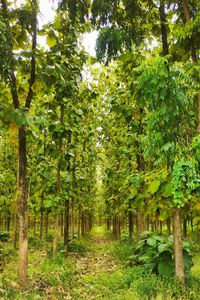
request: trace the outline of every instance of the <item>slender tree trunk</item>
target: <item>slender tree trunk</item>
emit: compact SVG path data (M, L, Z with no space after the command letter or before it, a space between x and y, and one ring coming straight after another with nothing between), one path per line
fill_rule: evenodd
M24 125L22 125L19 129L19 279L22 285L27 285L27 280L28 280L27 276L28 262L28 216L27 193L27 180L26 176L27 168L26 145L26 129Z
M160 234L162 234L163 228L163 222L161 221L159 222L160 226Z
M33 220L33 232L35 238L36 235L36 211L34 206L33 215L34 213Z
M183 220L183 235L185 239L187 236L187 218L186 216Z
M69 241L69 201L67 198L65 201L65 207L64 222L64 245L67 246Z
M143 226L144 222L143 219L143 215L142 213L138 208L136 218L137 218L136 222L137 232L137 238L139 241L140 233L142 233L143 229L144 229Z
M61 135L58 139L57 150L58 157L57 166L56 186L56 191L58 198L60 197L61 187L61 180L60 173L61 169L62 151L62 137ZM59 219L59 213L58 208L57 211L55 213L55 221L54 232L53 251L53 259L55 259L57 255L58 243L58 237ZM62 103L60 106L60 122L61 126L63 125L64 115L64 106ZM58 205L59 207L60 199L59 201Z
M81 215L81 234L83 238L85 235L85 212L83 211Z
M190 22L191 17L190 16L190 11L189 7L188 0L182 0L183 7L185 18L186 23ZM195 47L194 42L194 38L192 34L191 38L189 38L190 43L191 53L192 60L193 62L197 62L197 56Z
M128 224L129 234L129 240L132 240L133 234L133 214L131 208L131 202L129 202L129 207L128 218L128 222L129 226Z
M65 199L64 219L64 244L66 247L67 248L68 246L69 238L69 234L70 216L70 206L69 199ZM68 153L67 156L67 161L68 165L67 168L68 174L70 177L71 165L71 157ZM71 145L72 133L71 131L68 131L68 135L67 146L69 147ZM68 188L70 189L70 184Z
M46 211L45 220L45 237L47 240L48 234L49 220L49 213L50 212Z
M78 215L78 238L80 238L81 234L81 207L79 204Z
M10 229L10 219L11 221L10 211L8 211L7 214L6 229L9 233Z
M74 211L75 207L74 206L74 197L72 197L71 204L71 240L75 239L74 238L74 215L75 217Z
M15 249L17 248L18 232L18 212L17 214L18 206L16 202L16 206L14 216L14 220L13 231L14 235L13 240L13 245Z
M119 216L117 216L117 239L119 240L121 236L121 220Z
M112 222L112 226L113 228L112 229L113 235L116 239L116 215L114 215L113 218Z
M106 226L108 231L110 231L110 218L111 217L107 216L106 221Z
M54 233L53 248L53 260L55 260L57 255L58 247L58 227L59 219L59 215L57 212L55 216L54 227Z
M64 223L64 219L63 212L60 216L60 230L62 238L64 235L64 229L63 231Z
M167 227L168 235L171 235L171 220L169 217L166 221L166 222Z
M44 192L42 192L41 199L41 204L40 219L40 239L42 239L43 235L43 213L44 211L43 206L44 196Z
M165 0L160 0L160 4L159 11L160 15L161 31L162 47L162 55L165 56L169 54L169 49L167 37L167 32L166 21L165 4Z
M192 233L194 231L193 220L193 216L191 212L191 222L190 220L191 229Z
M183 257L182 244L181 225L181 215L180 208L175 208L174 213L174 244L175 262L175 270L176 276L181 283L184 284L185 282L184 264Z

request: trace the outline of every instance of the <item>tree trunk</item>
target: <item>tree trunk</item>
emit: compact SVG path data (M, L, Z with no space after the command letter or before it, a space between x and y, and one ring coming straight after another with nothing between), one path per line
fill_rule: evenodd
M80 238L81 234L81 207L79 204L78 215L78 238Z
M143 216L142 212L138 209L137 212L137 218L136 222L137 232L137 238L139 241L140 235L143 231L144 230L143 225L144 225Z
M56 187L56 193L58 198L60 197L61 187L61 180L60 173L61 169L62 151L62 136L59 136L57 144L57 153L58 157L57 166ZM55 222L54 233L53 252L53 259L55 259L57 255L58 243L58 237L59 213L58 208L57 211L55 213ZM64 113L64 106L62 103L60 106L60 122L61 126L63 125ZM57 206L58 205L59 208L60 201L59 199Z
M110 218L111 217L107 216L106 221L106 227L109 232L110 230Z
M64 245L67 246L69 241L69 201L67 198L65 201L65 206L64 221Z
M28 259L28 216L27 193L27 168L26 145L26 129L24 125L22 125L19 129L19 278L20 282L23 286L27 285L28 277L27 279Z
M42 192L41 200L41 204L40 219L40 239L42 239L43 235L43 210L44 212L43 206L44 196L44 192Z
M85 235L85 212L82 212L81 215L81 236L84 237Z
M34 216L33 217L33 234L35 238L36 235L36 211L34 206L33 212Z
M185 239L187 236L187 218L186 216L183 220L183 235Z
M169 217L166 221L167 227L168 235L171 235L171 220Z
M64 218L63 213L61 213L60 218L60 230L62 238L64 235L64 229L63 231L64 223Z
M55 216L54 229L54 233L53 248L53 259L54 261L57 255L58 245L58 225L59 219L59 215L58 212Z
M131 208L131 203L129 203L129 208L128 217L128 221L129 227L128 225L129 233L129 240L132 240L133 236L133 214Z
M184 284L185 282L184 264L183 257L182 244L181 225L181 219L180 208L176 208L174 211L174 244L175 262L175 272L176 276L181 283Z
M190 11L189 7L188 0L182 0L183 7L185 18L186 23L190 22L191 17L190 16ZM194 63L197 62L197 56L195 47L194 43L194 39L193 34L190 39L189 37L191 52L191 56L192 60Z
M166 21L165 4L165 0L160 0L160 4L159 11L160 15L161 29L162 48L162 55L165 56L169 54L169 48L167 38L167 32Z
M72 197L71 204L71 240L75 239L74 238L74 207L75 209L74 204L74 197Z
M15 249L17 248L18 232L18 215L16 209L18 209L17 203L16 202L16 207L14 215L14 219L13 232L14 235L13 240L13 245Z
M192 212L191 214L191 222L190 220L191 229L192 233L194 231L193 218Z
M46 211L45 220L45 237L47 240L48 234L49 220L48 215L49 217L49 213L50 212Z

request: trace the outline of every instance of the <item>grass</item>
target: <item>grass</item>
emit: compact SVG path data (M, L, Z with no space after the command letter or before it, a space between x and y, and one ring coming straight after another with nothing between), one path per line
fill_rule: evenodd
M94 228L91 234L92 239L96 240L96 244L91 244L91 240L75 240L71 242L68 257L63 249L63 243L60 241L58 255L56 260L52 261L50 257L51 251L51 242L41 241L32 238L30 241L29 260L29 286L26 290L22 290L17 280L17 251L13 249L10 242L4 243L4 253L3 268L0 273L0 299L23 300L51 299L84 300L97 299L114 300L170 300L175 299L180 300L200 300L200 254L196 253L194 257L194 265L186 284L183 288L173 277L167 280L152 274L143 267L139 266L130 268L127 262L132 250L132 246L126 239L122 242L112 242L108 239L108 235L105 226ZM83 261L83 267L88 268L88 272L84 273L78 267L77 262ZM114 262L114 268L111 266ZM103 259L105 261L102 266ZM94 264L93 268L90 264Z

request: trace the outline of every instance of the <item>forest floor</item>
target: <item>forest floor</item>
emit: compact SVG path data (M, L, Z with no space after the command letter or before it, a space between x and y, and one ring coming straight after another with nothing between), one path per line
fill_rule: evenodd
M7 257L3 267L0 271L0 299L23 300L36 300L40 299L47 300L96 300L100 299L111 300L143 300L147 299L166 300L176 299L187 300L192 299L199 300L199 281L193 281L190 287L186 288L179 287L176 282L168 280L163 280L158 276L148 273L141 267L134 267L130 268L126 263L126 259L130 254L130 244L115 242L105 234L101 227L98 227L93 230L89 239L72 241L70 251L66 254L62 242L60 245L58 255L56 260L52 262L51 255L50 243L42 242L35 238L30 240L29 261L29 287L23 290L18 283L17 278L17 252L8 244L6 245ZM193 273L200 276L199 261L200 261L199 255L192 272Z
M55 262L48 258L48 251L34 240L31 241L31 246L29 252L29 288L23 291L17 281L17 252L13 253L14 250L10 251L14 254L14 260L8 260L5 267L0 274L0 299L27 299L31 300L40 299L54 300L58 299L75 300L83 299L87 300L92 299L136 299L132 297L118 297L121 289L124 295L123 284L123 275L125 270L119 260L117 260L113 254L113 249L114 241L104 235L101 228L96 228L88 241L75 242L76 248L71 250L66 257L63 250L61 249Z

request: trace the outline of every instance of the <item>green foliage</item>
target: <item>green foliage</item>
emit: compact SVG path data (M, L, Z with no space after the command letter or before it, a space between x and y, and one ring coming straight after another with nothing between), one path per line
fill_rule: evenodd
M90 244L87 240L73 240L69 242L68 247L68 251L73 253L77 253L78 254L83 255L89 250L91 245Z
M99 61L108 64L109 61L113 58L115 58L122 54L124 46L125 47L130 47L130 42L129 35L125 32L116 28L108 27L110 28L102 28L99 33L96 43L96 56Z
M182 206L186 203L192 198L192 194L198 187L199 189L199 181L200 179L196 161L189 160L185 161L186 160L179 160L178 162L174 164L173 169L172 176L173 196L174 194L173 201L176 206Z
M9 241L10 236L11 235L7 232L0 231L0 242L4 242Z
M75 269L74 262L69 260L64 259L63 257L58 255L58 256L54 263L52 260L48 259L44 260L37 271L37 275L38 279L45 283L49 285L55 286L57 285L70 283L72 279L75 272Z
M30 247L37 248L35 249L40 249L43 244L41 240L42 239L40 239L36 237L29 237L28 244L29 242Z
M130 264L130 260L129 259L133 252L134 248L134 244L132 242L128 241L128 237L126 240L123 240L123 239L118 242L117 241L114 245L113 252L114 256L122 262L127 264L128 265Z
M154 235L149 232L145 232L142 239L135 244L134 247L133 254L130 258L133 265L142 264L149 270L156 274L159 274L164 277L169 277L175 275L174 249L173 240L172 235L167 238L160 236ZM192 256L190 252L190 246L188 242L183 242L183 253L185 270L188 274L188 272L191 268L193 264L192 260Z

